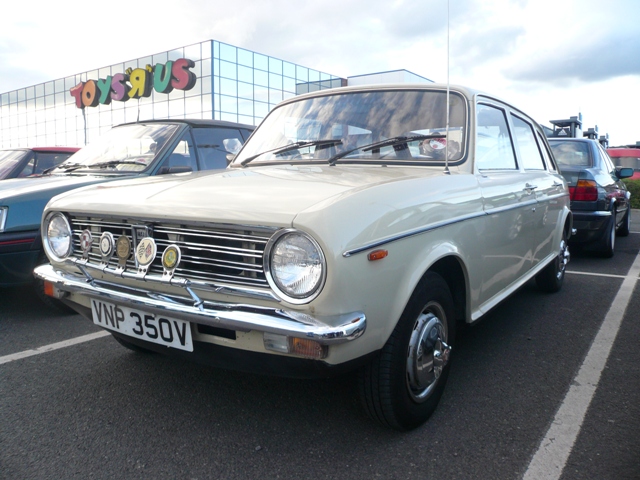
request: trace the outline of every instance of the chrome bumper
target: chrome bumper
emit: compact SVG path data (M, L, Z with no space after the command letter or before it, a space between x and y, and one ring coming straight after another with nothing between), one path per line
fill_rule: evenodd
M180 297L173 297L118 285L59 270L50 265L41 265L34 270L35 277L52 283L56 291L81 294L91 298L98 298L132 308L136 308L158 314L163 314L195 323L244 332L255 331L272 333L293 337L313 339L319 343L327 345L342 343L356 339L364 333L366 326L365 313L357 312L328 317L315 317L299 312L273 308L248 305L205 301L197 301Z

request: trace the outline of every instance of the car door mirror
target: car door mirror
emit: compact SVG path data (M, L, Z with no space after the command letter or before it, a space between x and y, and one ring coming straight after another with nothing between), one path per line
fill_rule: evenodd
M628 178L633 176L634 172L634 169L629 167L616 167L616 176L620 179Z

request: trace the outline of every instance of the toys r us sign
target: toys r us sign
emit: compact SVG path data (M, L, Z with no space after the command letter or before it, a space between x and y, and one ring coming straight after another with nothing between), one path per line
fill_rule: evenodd
M118 73L105 79L91 80L81 82L69 90L78 108L95 107L100 104L109 105L112 100L125 102L132 98L150 97L152 91L168 94L174 89L183 90L189 90L195 85L197 77L190 69L195 66L194 61L184 58L173 61L169 61L165 64L158 63L154 66L148 65L144 68L129 69L124 73Z

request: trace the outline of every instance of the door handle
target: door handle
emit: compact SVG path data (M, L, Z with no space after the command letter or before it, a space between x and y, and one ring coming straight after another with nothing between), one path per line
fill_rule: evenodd
M528 183L525 186L524 191L526 191L528 195L529 194L533 193L533 192L537 187L538 189L537 185L533 185Z

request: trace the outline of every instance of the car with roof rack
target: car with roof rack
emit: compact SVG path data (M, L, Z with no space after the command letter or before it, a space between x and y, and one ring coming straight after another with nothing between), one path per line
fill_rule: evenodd
M455 353L457 327L473 323L532 279L546 293L561 289L570 255L566 244L573 225L567 183L559 172L541 127L521 110L496 97L459 86L402 84L329 89L293 97L273 108L225 171L181 177L158 177L153 182L135 180L63 194L51 200L43 213L43 244L51 263L35 269L50 295L77 310L130 350L166 354L237 370L294 377L321 377L355 372L364 412L382 425L399 430L413 429L426 421L439 403Z

